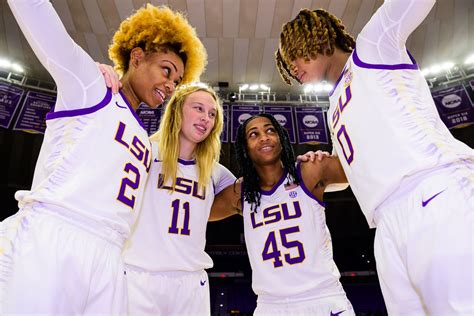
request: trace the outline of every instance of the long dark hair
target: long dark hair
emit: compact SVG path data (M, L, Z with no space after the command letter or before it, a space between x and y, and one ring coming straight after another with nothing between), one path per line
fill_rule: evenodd
M297 175L295 161L296 161L287 130L281 126L278 122L271 114L261 113L250 117L239 126L237 132L237 137L235 145L237 160L239 167L239 176L243 177L242 193L245 201L249 202L251 205L251 211L257 211L261 201L261 195L259 182L260 178L247 151L247 142L245 130L248 123L254 119L260 117L268 118L278 134L282 149L280 159L284 167L288 172L288 183L300 184L300 181Z

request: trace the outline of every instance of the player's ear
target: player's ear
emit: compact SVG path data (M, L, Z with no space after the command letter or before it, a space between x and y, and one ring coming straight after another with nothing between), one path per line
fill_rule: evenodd
M132 66L137 67L139 64L143 59L145 55L145 53L142 48L138 47L134 47L130 52L130 66Z

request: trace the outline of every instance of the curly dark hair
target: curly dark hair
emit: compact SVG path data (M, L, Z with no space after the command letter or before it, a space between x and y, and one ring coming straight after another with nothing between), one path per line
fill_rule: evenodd
M329 56L333 54L336 46L346 52L351 52L355 47L355 40L346 30L340 19L323 9L319 9L312 11L308 9L302 9L294 19L284 24L280 33L279 48L275 53L275 59L277 68L283 80L290 85L292 84L291 79L298 81L296 77L291 73L291 62L298 58L303 57L307 60L315 59L318 54L327 55Z
M288 172L287 180L288 180L287 184L293 183L295 184L299 184L300 180L297 174L295 161L296 163L295 155L292 148L287 130L280 125L276 119L272 115L265 113L261 113L252 116L246 120L238 127L236 143L235 144L236 156L239 167L239 177L243 177L242 192L243 199L250 203L252 212L257 211L261 201L261 191L259 181L260 179L247 150L247 142L245 130L249 122L256 118L261 117L268 118L278 134L282 149L280 159L284 167Z

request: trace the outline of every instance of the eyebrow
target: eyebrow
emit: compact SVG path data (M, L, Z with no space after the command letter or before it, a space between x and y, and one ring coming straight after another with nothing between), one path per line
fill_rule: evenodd
M269 126L274 127L272 123L266 123L265 125L264 123L264 128L268 127ZM252 130L256 130L257 128L256 126L251 128L246 132L246 134L252 131Z
M164 61L168 62L172 65L175 70L176 74L178 72L177 65L176 67L175 63L170 60L164 59ZM181 82L183 77L181 75L179 78Z

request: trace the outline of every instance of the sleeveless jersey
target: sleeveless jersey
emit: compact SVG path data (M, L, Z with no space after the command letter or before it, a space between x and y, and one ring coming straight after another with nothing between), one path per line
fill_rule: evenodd
M314 293L319 297L345 294L339 281L340 275L332 257L332 246L330 234L325 221L324 207L303 184L286 186L288 176L286 172L271 191L261 191L261 204L256 213L251 211L251 205L242 199L243 211L245 240L252 270L252 288L257 295L267 295L287 297L309 292Z
M47 115L47 126L42 146L36 166L31 190L17 192L16 197L20 207L40 208L55 211L71 219L84 216L100 224L117 230L123 238L127 238L139 209L151 160L151 148L147 134L140 120L123 95L113 95L106 88L104 79L93 60L71 39L49 1L36 1L34 5L27 1L10 1L10 6L15 18L36 55L54 79L58 87L57 100L53 111Z
M375 209L397 189L404 178L429 171L457 161L473 158L473 151L466 145L455 139L441 120L424 77L413 59L404 48L406 38L411 32L424 18L432 6L426 7L428 2L412 0L413 1L386 1L375 14L359 35L356 46L334 88L330 95L330 107L328 111L328 122L335 150L339 157L352 189L370 226L374 228L373 214Z
M155 158L152 164L141 214L124 253L124 260L126 264L153 272L174 271L197 271L213 267L213 262L209 255L204 251L206 242L206 230L211 208L215 195L228 186L234 183L235 177L221 164L216 163L213 171L211 180L205 187L198 185L199 174L195 161L178 160L178 168L174 193L171 189L171 183L163 183L163 177L161 173L162 163ZM153 149L156 153L157 145L153 142ZM154 153L153 157L158 157Z

